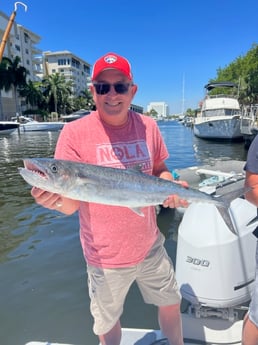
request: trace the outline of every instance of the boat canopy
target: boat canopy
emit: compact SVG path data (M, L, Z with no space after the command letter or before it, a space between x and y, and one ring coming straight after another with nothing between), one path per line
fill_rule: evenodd
M230 88L237 87L237 84L236 84L232 82L211 82L213 83L209 83L205 85L205 89L206 87L207 91L210 91L215 88L229 87Z

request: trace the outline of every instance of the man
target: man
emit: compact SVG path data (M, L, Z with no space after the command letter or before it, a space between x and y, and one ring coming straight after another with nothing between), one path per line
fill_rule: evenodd
M251 302L249 307L249 311L246 315L243 326L242 343L244 345L258 345L258 245L256 248L256 275L252 297ZM248 152L247 161L245 166L246 174L245 185L248 189L252 187L245 195L246 199L258 207L258 136L256 136L251 145ZM258 237L258 227L254 232L254 236Z
M87 263L89 291L91 302L91 312L94 318L94 330L103 345L120 345L121 333L120 318L127 293L132 283L136 281L146 302L157 305L160 326L170 345L183 345L182 329L180 313L180 302L181 298L177 285L172 264L163 246L164 238L157 227L155 207L143 208L143 218L126 208L70 200L59 195L33 188L32 194L36 202L50 209L54 209L68 215L79 210L80 228L80 237L84 255ZM134 166L141 166L142 171L169 180L174 180L164 161L168 158L168 153L155 120L128 110L138 87L133 82L130 63L125 58L114 53L108 53L95 62L92 73L92 84L90 89L93 95L97 110L84 118L67 124L63 129L58 140L55 153L55 158L89 163L118 168L130 168ZM187 207L187 202L172 194L164 203L164 207Z

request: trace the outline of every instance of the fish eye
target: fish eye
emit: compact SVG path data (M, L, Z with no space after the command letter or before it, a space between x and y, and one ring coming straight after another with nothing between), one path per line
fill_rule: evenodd
M53 164L50 168L53 173L57 173L58 169L56 165Z

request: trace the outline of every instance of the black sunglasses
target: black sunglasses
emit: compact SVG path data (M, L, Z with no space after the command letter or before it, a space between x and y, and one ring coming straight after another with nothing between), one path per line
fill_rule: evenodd
M129 88L132 84L128 83L127 83L118 82L113 84L107 83L94 83L93 86L95 87L96 93L100 95L104 95L108 93L110 90L112 85L114 88L116 93L120 94L124 94L128 92Z

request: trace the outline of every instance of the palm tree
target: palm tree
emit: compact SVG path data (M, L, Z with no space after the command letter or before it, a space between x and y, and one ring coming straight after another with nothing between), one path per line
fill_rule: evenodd
M42 108L42 106L44 102L44 98L42 90L42 86L41 82L32 82L30 79L29 82L21 88L19 90L19 94L23 97L25 98L26 104L28 104L32 106L32 108Z
M14 95L16 108L16 112L20 113L20 108L18 100L18 88L23 86L26 85L26 77L28 72L25 67L21 66L20 63L21 59L17 56L16 56L13 61L10 59L6 57L3 58L1 63L1 67L0 90L5 89L5 91L8 91L13 88Z
M95 103L93 99L93 97L91 93L88 89L82 90L80 94L81 96L84 100L85 104L86 104L84 108L87 110L93 110L95 107Z
M9 59L8 59L4 57L1 62L0 65L0 119L2 120L4 119L2 103L2 98L1 91L4 90L7 92L11 89L12 84L11 83L11 79L10 74L8 71L8 67Z
M44 95L49 105L49 112L54 111L58 114L58 110L62 108L65 104L66 103L68 98L71 94L71 86L72 86L71 82L67 82L63 74L58 73L54 73L54 74L48 76L42 80L43 92Z

